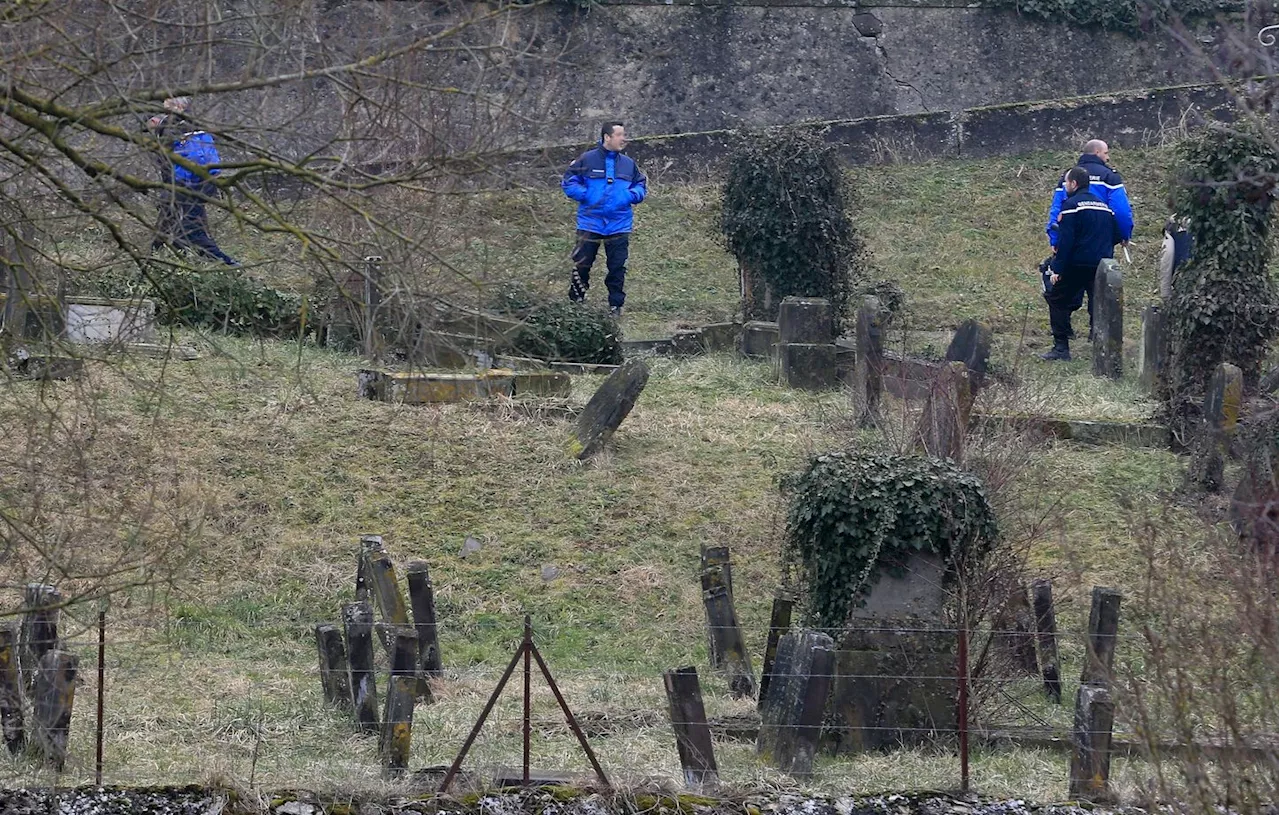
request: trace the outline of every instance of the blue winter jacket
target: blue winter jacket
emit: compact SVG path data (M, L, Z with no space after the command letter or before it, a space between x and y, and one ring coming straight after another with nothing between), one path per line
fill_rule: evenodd
M1119 173L1112 169L1095 154L1083 154L1076 165L1088 170L1090 177L1090 191L1100 199L1114 214L1123 240L1131 240L1134 224L1132 211L1123 181ZM1051 246L1057 246L1059 235L1058 217L1067 197L1064 185L1066 173L1055 191L1049 212L1046 230Z
M605 150L601 144L578 157L569 167L562 178L562 189L569 198L579 203L577 215L577 229L604 235L613 235L630 232L633 224L632 206L643 201L647 193L646 178L632 159L620 153Z

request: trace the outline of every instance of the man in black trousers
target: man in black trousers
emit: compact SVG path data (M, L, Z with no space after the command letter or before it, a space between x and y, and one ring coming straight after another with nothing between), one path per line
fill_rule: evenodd
M1124 240L1114 212L1099 197L1090 192L1090 177L1087 169L1076 167L1067 172L1064 182L1066 197L1057 221L1058 233L1057 248L1051 263L1050 288L1044 295L1049 306L1051 330L1054 342L1053 348L1040 357L1048 361L1070 361L1071 313L1079 307L1081 293L1092 288L1100 260L1114 257L1114 246Z

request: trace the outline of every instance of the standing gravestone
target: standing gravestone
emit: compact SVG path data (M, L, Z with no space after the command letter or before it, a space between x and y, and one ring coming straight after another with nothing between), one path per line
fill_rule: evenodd
M649 377L648 365L642 359L632 359L623 364L608 377L589 401L579 418L574 432L565 447L569 455L580 460L587 460L603 447L629 413L646 385Z
M969 422L973 399L968 370L963 362L951 362L942 366L934 380L916 430L917 447L927 454L939 458L949 458L957 462L963 459L965 436Z
M835 659L834 642L827 634L806 630L784 635L780 641L767 696L761 709L761 725L757 739L757 753L763 761L793 776L805 777L811 774L830 692Z
M1119 263L1108 257L1099 263L1091 296L1094 312L1093 375L1117 379L1123 375L1123 276Z
M1165 364L1166 345L1164 316L1158 306L1147 306L1142 312L1142 332L1138 363L1138 377L1140 386L1150 394L1157 391L1163 369Z
M879 408L883 386L884 358L882 328L882 313L878 298L866 296L859 308L855 320L856 354L853 381L853 399L856 422L859 427L874 427L880 423Z
M849 626L840 643L828 720L827 747L837 753L861 752L905 745L920 745L956 729L955 633L948 629L944 614L946 595L943 588L946 566L940 557L920 555L907 560L897 578L885 570L871 588L862 607L851 612Z
M832 388L836 383L836 353L833 308L828 300L820 298L785 297L779 309L779 363L783 380L789 387L808 390L822 390Z
M1087 800L1098 801L1109 797L1108 784L1115 708L1110 689L1122 594L1113 588L1093 587L1084 665L1077 694L1072 736L1073 748L1069 771L1069 795Z
M975 391L981 388L984 383L991 352L992 334L990 329L976 320L970 319L965 321L958 327L946 352L945 360L949 362L957 361L963 362L968 370L972 387Z
M1224 362L1219 365L1210 381L1203 406L1204 420L1193 446L1193 454L1188 470L1188 480L1191 485L1210 492L1218 492L1223 486L1225 460L1240 417L1244 390L1243 373L1237 366Z

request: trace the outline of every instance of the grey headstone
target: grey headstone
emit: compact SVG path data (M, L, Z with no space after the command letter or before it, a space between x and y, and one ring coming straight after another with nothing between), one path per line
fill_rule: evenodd
M783 344L799 343L804 344L824 344L833 343L835 339L834 318L834 309L827 299L789 296L783 299L779 311L779 342Z
M766 358L773 358L779 338L779 326L776 322L750 321L742 325L740 353L745 357Z
M734 350L742 328L741 324L730 322L706 324L700 331L703 346L706 352L713 353Z
M949 458L957 462L963 459L964 447L973 399L967 367L962 362L950 362L942 368L934 382L917 427L917 447L929 455L939 458Z
M829 389L836 385L836 346L832 344L808 344L792 343L779 345L779 360L783 380L789 387L806 390L817 391Z
M1108 788L1112 734L1114 719L1114 703L1106 687L1097 685L1082 685L1078 688L1072 738L1073 744L1069 782L1069 794L1085 800L1098 801L1108 797Z
M766 762L789 774L802 777L812 774L814 757L828 700L835 658L833 639L825 634L807 630L785 635L780 640L766 699L761 711L762 722L757 739L757 753Z
M1147 306L1142 312L1142 332L1138 362L1138 377L1140 386L1150 394L1157 391L1165 363L1166 342L1164 318L1159 306Z
M591 398L580 415L574 432L566 446L566 450L572 457L582 460L589 458L603 447L629 413L648 381L649 371L647 364L641 359L631 359L621 366L610 375Z
M1244 391L1243 373L1237 366L1224 362L1219 365L1210 381L1203 405L1204 421L1192 446L1192 459L1188 467L1188 482L1205 491L1216 492L1223 487L1225 461L1240 418Z
M884 360L882 326L882 314L878 298L866 296L856 315L855 326L856 354L853 381L854 407L858 426L865 427L878 425L880 421L879 408L884 382Z
M965 320L957 329L945 355L945 361L959 361L964 363L970 372L970 381L975 390L983 386L991 352L992 334L989 328L974 319Z
M1108 258L1101 261L1098 267L1094 285L1091 295L1094 313L1093 374L1115 379L1121 378L1123 374L1123 275L1119 264L1113 259Z

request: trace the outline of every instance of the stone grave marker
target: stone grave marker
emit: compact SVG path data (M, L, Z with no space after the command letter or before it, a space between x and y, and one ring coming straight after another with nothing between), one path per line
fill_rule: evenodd
M1207 389L1203 406L1204 423L1193 445L1193 454L1188 470L1189 482L1202 489L1214 492L1220 490L1223 484L1225 461L1240 417L1244 391L1243 373L1237 366L1224 362L1217 367Z
M1164 317L1158 306L1147 306L1142 313L1142 333L1138 361L1138 377L1140 386L1149 393L1156 393L1165 364L1166 344L1166 329Z
M808 390L823 390L836 386L836 354L833 310L830 302L822 298L785 297L779 309L779 361L783 381L790 387Z
M832 344L812 344L790 343L779 345L779 364L784 382L790 387L803 390L816 391L826 390L836 386L836 346Z
M608 377L589 401L578 419L575 431L566 444L566 452L571 456L580 460L587 460L602 448L631 410L648 381L649 371L647 364L641 359L631 359L621 366Z
M882 325L882 314L878 298L869 296L864 298L856 316L855 325L856 353L853 380L854 406L858 427L868 427L878 425L880 421L879 408L883 386L884 359Z
M947 567L940 557L919 555L904 563L901 578L884 572L867 594L864 605L851 613L849 628L840 643L828 719L827 747L837 753L863 752L901 745L917 745L955 729L956 635L947 629L944 614L946 595L942 584Z
M814 758L830 693L835 656L834 643L831 637L822 633L805 630L784 635L780 640L767 695L761 710L761 725L757 739L757 755L767 763L793 776L804 777L812 774Z
M1107 258L1100 261L1091 295L1094 311L1093 375L1117 379L1123 375L1123 275L1119 264L1113 259Z
M945 354L945 360L949 362L957 361L963 362L969 371L972 388L976 391L984 384L992 346L992 331L978 320L970 319L963 322L956 330Z
M761 358L770 358L774 357L779 339L779 326L777 322L755 321L748 321L742 327L740 346L740 352L744 357Z
M707 353L711 353L734 350L736 344L742 329L742 325L732 322L723 322L704 325L700 332L702 346Z
M968 370L963 362L951 362L941 368L934 381L916 430L917 446L930 456L961 461L964 453L965 435L968 428L973 399Z

